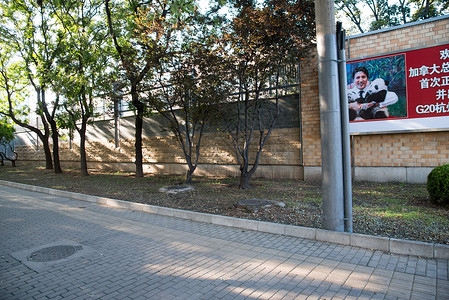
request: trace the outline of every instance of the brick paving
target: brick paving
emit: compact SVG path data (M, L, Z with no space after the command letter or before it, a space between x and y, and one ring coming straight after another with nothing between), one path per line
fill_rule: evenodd
M0 185L0 299L237 299L449 299L448 260L396 255L354 247L266 233L245 230L129 210L112 208L86 202L13 188ZM16 253L65 241L72 241L90 250L85 254L47 263L36 269L17 259Z

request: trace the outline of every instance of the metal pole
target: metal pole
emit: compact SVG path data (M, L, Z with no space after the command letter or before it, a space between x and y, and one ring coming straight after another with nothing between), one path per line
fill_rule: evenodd
M344 226L345 232L353 233L352 203L352 192L351 159L350 137L349 130L349 119L347 95L346 65L345 50L345 32L342 28L342 23L337 21L337 38L338 58L339 62L338 64L339 76L340 94L341 116L342 130L343 172L343 180L344 182L343 186L344 192Z
M322 186L323 198L322 202L323 218L323 226L325 229L344 232L344 204L342 154L341 123L337 53L334 4L332 0L315 0L317 35L318 68L319 82L320 123L321 135L322 167Z

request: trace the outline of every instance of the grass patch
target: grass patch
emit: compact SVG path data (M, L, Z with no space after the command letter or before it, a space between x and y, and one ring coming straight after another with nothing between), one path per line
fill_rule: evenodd
M251 179L252 189L247 190L238 190L239 178L221 177L194 177L193 191L175 195L160 193L158 188L183 184L184 176L147 174L144 178L135 178L133 173L125 172L108 172L91 170L90 176L82 177L77 170L67 169L60 175L40 167L20 165L18 161L18 166L14 168L7 166L0 168L0 179L88 194L147 204L263 221L318 228L322 228L322 219L321 204L322 200L321 183L317 181ZM381 183L353 182L353 204L354 232L358 233L436 243L449 244L449 208L435 205L430 201L425 184ZM286 208L276 207L266 208L254 213L238 209L234 205L237 201L252 198L280 201L286 204Z

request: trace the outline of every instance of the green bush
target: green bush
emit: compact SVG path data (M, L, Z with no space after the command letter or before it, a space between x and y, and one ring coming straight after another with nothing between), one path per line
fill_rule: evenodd
M445 205L449 205L449 164L444 164L446 165L439 166L433 169L429 174L427 178L427 189L430 195L430 199L435 203Z

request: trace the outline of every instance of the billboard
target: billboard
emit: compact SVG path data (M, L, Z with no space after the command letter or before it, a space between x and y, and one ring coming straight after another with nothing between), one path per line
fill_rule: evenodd
M414 130L440 130L449 129L449 44L414 50L383 56L360 60L355 60L347 63L347 91L350 121L350 133L362 133L395 132Z

